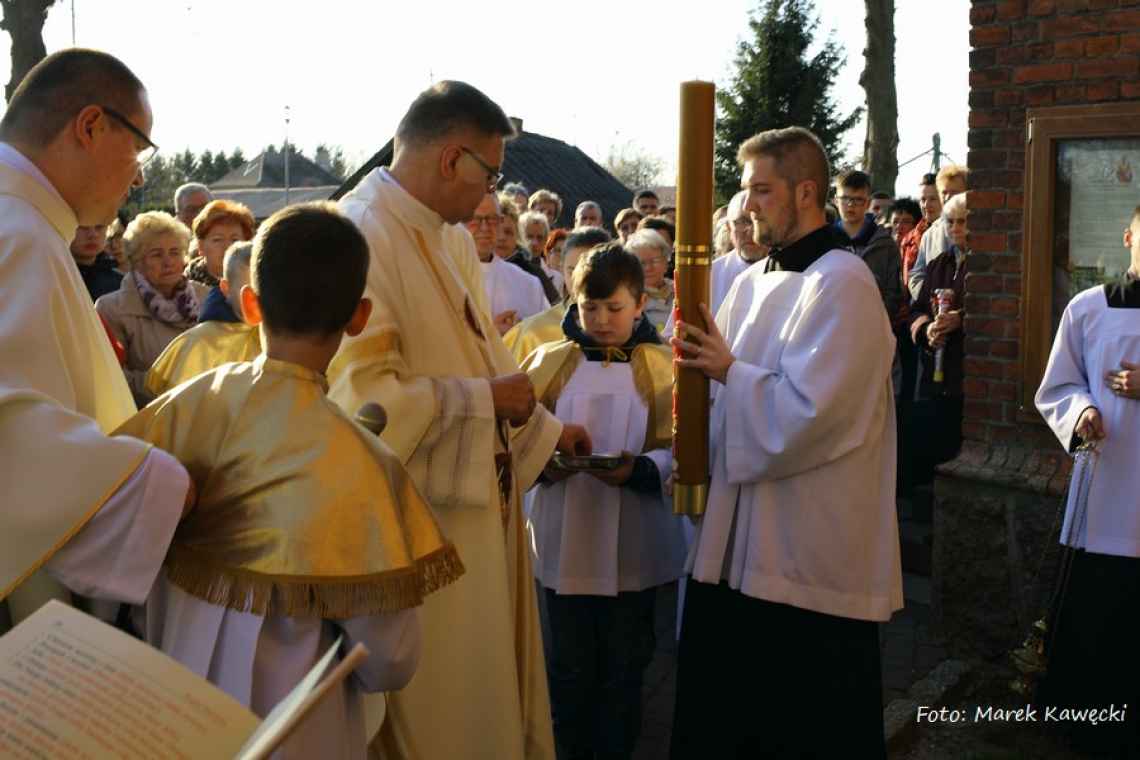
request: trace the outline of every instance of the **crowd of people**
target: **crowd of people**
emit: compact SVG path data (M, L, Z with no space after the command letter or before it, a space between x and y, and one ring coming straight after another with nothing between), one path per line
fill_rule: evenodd
M878 626L903 606L896 499L959 452L963 403L965 283L969 265L967 169L951 165L921 179L917 198L893 198L858 169L832 175L821 141L802 127L764 131L740 145L741 188L709 221L717 254L701 325L682 322L674 302L676 210L644 188L610 221L591 199L576 205L573 229L555 228L564 201L553 191L501 183L504 145L516 132L500 107L471 85L441 81L418 96L398 126L392 165L372 171L339 202L289 206L259 224L249 209L191 183L175 192L172 209L116 218L129 187L143 181L153 119L144 84L119 60L102 52L70 49L45 58L18 87L0 124L0 349L0 440L5 444L3 597L14 623L51 597L97 599L96 609L264 715L338 636L369 646L368 661L283 745L279 757L548 759L631 758L640 736L642 680L655 648L655 604L662 585L683 583L672 758L885 756ZM1081 361L1082 294L1067 313L1038 403L1065 445L1104 438L1135 417L1136 375ZM671 511L673 367L700 370L712 383L708 511L692 522ZM1135 309L1140 256L1140 210L1126 234L1134 272L1108 302ZM1104 368L1120 406L1073 400L1073 388ZM1074 689L1091 654L1070 643L1062 689ZM42 451L79 452L66 479L46 474ZM1081 547L1119 549L1091 520ZM371 404L381 405L387 424L366 424Z

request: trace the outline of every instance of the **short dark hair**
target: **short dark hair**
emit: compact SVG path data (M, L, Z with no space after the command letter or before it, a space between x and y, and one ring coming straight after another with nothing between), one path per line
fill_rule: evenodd
M638 224L638 229L647 229L667 232L669 236L669 241L676 241L676 226L666 218L656 215L643 218Z
M850 169L842 172L835 178L835 186L855 190L870 190L872 186L870 175L862 171L854 169Z
M652 198L655 200L659 200L658 195L653 190L646 188L636 191L633 197L633 204L636 204L637 201L643 198Z
M917 201L910 197L903 197L895 200L890 210L891 214L898 212L902 212L910 214L916 222L922 218L922 213L921 208Z
M1140 204L1134 210L1132 215L1130 218L1129 225L1130 225L1140 219Z
M925 173L920 180L919 185L922 186L936 186L937 182L937 173Z
M27 73L14 92L0 124L0 139L21 141L37 147L47 146L60 134L71 119L88 105L108 106L128 116L137 112L141 104L141 94L145 89L140 79L120 60L105 52L79 48L71 48L56 52L40 61Z
M888 200L892 199L892 195L884 191L876 191L871 194L871 199L876 200Z
M567 236L563 245L563 251L582 248L591 248L611 241L611 236L603 229L599 227L585 227L573 231Z
M482 134L500 136L509 139L517 135L512 123L500 106L472 85L460 81L444 80L423 91L413 102L397 127L396 140L411 144L425 144L444 137L459 129L470 128Z
M738 150L738 162L742 164L749 160L763 156L771 157L779 174L791 189L803 181L813 181L816 186L816 202L819 209L824 210L828 198L830 169L826 152L817 135L802 127L787 127L764 131L746 140Z
M342 331L350 321L364 292L369 264L369 250L367 242L354 223L329 202L314 202L290 206L275 213L261 226L255 238L251 264L251 286L258 296L265 325L270 331L290 334L327 336Z
M574 271L574 292L589 299L604 299L609 297L622 285L626 285L636 300L644 293L644 273L639 258L625 249L621 243L615 241L595 246L580 259Z

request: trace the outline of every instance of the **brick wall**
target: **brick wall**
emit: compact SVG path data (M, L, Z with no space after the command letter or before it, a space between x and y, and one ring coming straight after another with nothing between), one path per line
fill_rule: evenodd
M989 453L1013 443L1049 452L1026 476L1054 475L1061 451L1044 425L1018 421L1019 377L1019 335L1026 123L1026 108L1140 99L1140 0L971 0L969 151L971 199L970 234L973 257L966 285L967 335L964 435L969 442L964 456L989 458ZM1063 486L1063 477L1059 474L1052 490Z

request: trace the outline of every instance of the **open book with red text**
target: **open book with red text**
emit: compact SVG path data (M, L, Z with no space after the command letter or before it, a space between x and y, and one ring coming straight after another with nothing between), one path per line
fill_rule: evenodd
M322 680L339 649L339 639L264 721L215 686L152 647L80 611L53 600L0 638L0 758L144 758L151 760L165 758L262 760L278 746L306 714L368 654L359 644Z

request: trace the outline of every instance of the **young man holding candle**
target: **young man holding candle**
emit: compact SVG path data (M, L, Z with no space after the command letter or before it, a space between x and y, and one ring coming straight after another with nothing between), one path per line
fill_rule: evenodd
M890 370L895 344L873 275L825 220L829 162L816 135L794 127L760 133L740 146L745 205L758 227L758 240L772 248L763 268L752 267L737 278L715 320L706 307L707 332L680 321L672 344L682 352L681 366L697 368L716 383L710 435L711 477L706 513L700 519L686 568L691 575L682 620L672 758L801 757L885 758L878 625L903 605L895 497L895 432Z

